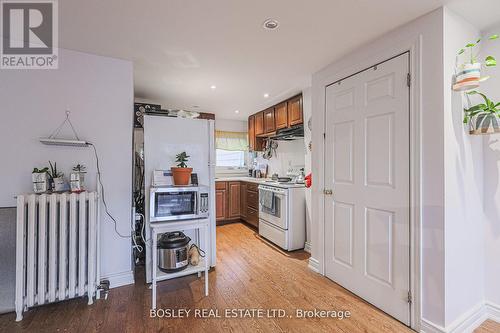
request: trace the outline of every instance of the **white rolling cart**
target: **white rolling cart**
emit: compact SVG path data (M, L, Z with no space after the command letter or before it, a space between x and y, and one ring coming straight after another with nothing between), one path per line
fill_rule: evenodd
M209 237L210 219L195 219L193 220L189 220L174 222L164 222L150 223L152 234L152 266L153 270L152 279L152 309L156 309L156 296L157 282L162 281L197 273L199 278L201 275L204 270L205 288L205 296L208 296L208 273L210 262L210 250L208 249L201 248L201 239L203 239L203 244L209 244ZM169 273L161 271L158 267L157 261L158 261L157 249L158 237L160 234L177 231L186 231L189 230L195 230L195 238L193 241L199 248L205 251L205 257L201 259L197 266L189 266L181 271Z

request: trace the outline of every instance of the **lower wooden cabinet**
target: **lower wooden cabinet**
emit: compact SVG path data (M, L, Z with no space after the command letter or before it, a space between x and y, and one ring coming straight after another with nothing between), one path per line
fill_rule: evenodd
M240 189L240 215L243 220L245 220L247 216L247 183L243 182L241 182Z
M222 221L227 219L227 196L226 183L224 182L216 182L216 220L217 222Z
M237 181L231 181L227 182L216 182L216 217L217 225L219 225L238 220L242 220L255 227L258 227L258 184L249 182Z
M240 187L241 185L239 181L237 182L228 182L228 208L229 206L228 214L228 218L230 219L235 218L239 218L241 214L240 215L241 207L241 202Z

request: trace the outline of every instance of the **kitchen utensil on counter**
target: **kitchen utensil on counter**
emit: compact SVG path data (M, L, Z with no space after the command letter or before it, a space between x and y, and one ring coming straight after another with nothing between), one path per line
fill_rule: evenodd
M305 177L304 168L301 168L300 170L300 174L296 177L295 182L295 183L300 184L304 184L305 182Z

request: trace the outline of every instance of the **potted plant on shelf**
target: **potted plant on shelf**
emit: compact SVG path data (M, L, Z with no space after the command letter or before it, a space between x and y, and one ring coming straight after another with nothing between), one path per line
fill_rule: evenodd
M71 192L74 192L79 193L84 191L85 189L85 181L86 167L82 164L78 164L72 168L72 172L73 171L70 175L70 186Z
M47 191L47 181L48 181L47 177L48 167L41 168L39 169L35 167L32 172L32 175L33 189L35 193L42 193Z
M471 125L470 134L491 134L500 132L500 103L496 103L492 101L485 95L477 91L469 91L467 95L479 95L483 98L484 102L468 108L464 108L464 114L465 112L463 123Z
M479 60L479 53L475 53L475 48L481 43L482 39L480 38L475 42L469 43L463 48L458 51L457 58L457 64L459 56L467 56L467 61L460 65L457 65L457 72L454 79L453 86L453 91L464 91L474 89L479 87L481 81L488 79L488 77L481 77L481 72L482 64ZM495 56L489 55L484 58L484 65L488 67L495 67L497 63ZM495 34L488 37L488 40L496 40L500 36Z
M63 191L65 190L64 175L63 173L57 170L57 165L55 161L53 165L49 160L50 169L49 174L49 176L51 180L51 189L54 191Z
M188 168L186 163L189 157L186 152L182 152L176 155L177 167L171 167L173 179L175 185L189 185L190 177L192 172L192 168Z

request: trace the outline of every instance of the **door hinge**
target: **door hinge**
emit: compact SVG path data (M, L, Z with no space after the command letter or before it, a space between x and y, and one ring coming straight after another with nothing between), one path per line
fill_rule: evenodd
M411 87L411 75L409 72L407 75L407 86L410 87Z
M326 138L326 133L323 133L323 136L325 140Z
M411 291L408 291L407 300L408 303L411 304L412 304L412 296Z

